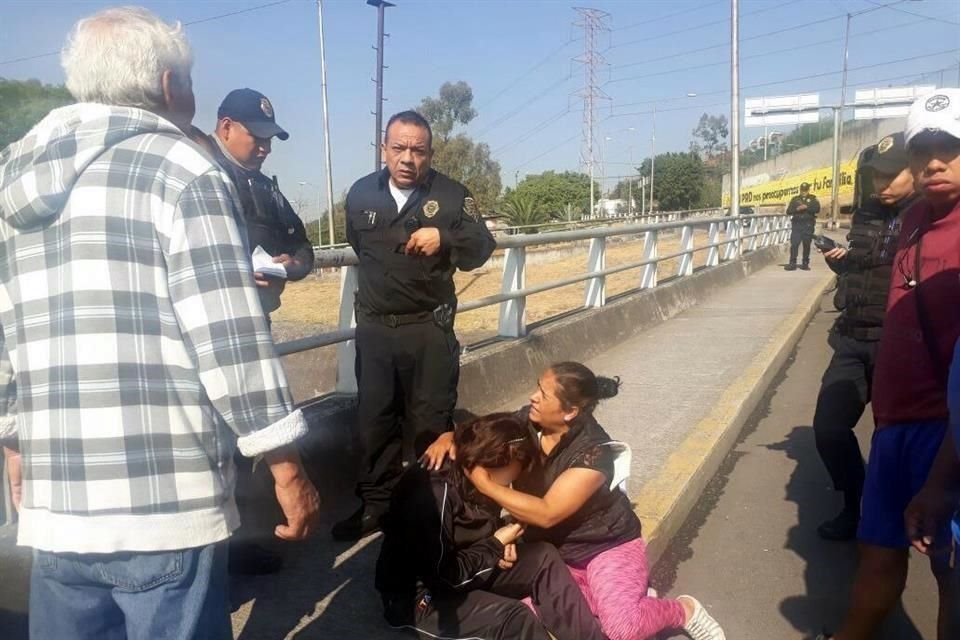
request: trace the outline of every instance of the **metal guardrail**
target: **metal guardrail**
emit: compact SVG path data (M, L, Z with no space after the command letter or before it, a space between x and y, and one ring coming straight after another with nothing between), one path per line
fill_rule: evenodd
M757 214L735 219L730 217L689 217L683 220L645 224L625 224L532 234L499 235L496 248L505 250L501 293L460 304L458 314L499 304L498 336L506 338L519 338L526 334L526 300L528 296L583 282L587 283L583 308L603 307L607 301L606 276L634 269L642 270L636 291L657 287L660 262L679 258L676 277L692 276L695 252L707 251L706 268L740 257L745 252L787 241L790 227L788 218L782 214ZM280 355L288 355L326 346L338 345L336 391L349 393L357 391L354 369L355 303L358 258L350 247L317 251L317 266L321 268L340 267L341 271L338 330L277 344ZM526 286L526 251L531 247L579 242L590 240L585 272L531 287ZM606 267L606 239L629 235L643 236L643 248L639 260L613 267ZM680 250L666 255L659 255L658 244L661 233L680 230ZM695 247L695 230L707 230L707 244Z

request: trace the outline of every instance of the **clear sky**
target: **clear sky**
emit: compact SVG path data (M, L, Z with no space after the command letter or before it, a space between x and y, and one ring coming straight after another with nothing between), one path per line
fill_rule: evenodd
M512 185L516 175L580 167L584 74L573 58L583 53L584 43L572 2L557 0L394 0L397 6L387 10L385 114L415 106L445 81L465 80L472 86L479 115L467 132L490 145L501 166L504 185ZM597 131L608 186L650 152L652 105L657 104L656 151L685 150L700 113L729 114L729 0L674 0L581 2L609 13L609 31L599 39L607 63L597 76L609 100L599 102ZM212 130L218 104L230 89L247 86L263 91L273 102L279 123L291 133L289 141L276 143L264 171L277 174L287 195L295 199L304 180L304 199L312 200L303 217L315 218L319 198L325 202L317 10L313 0L291 0L251 11L187 26L195 56L194 83L198 107L196 125ZM741 0L741 97L819 92L824 103L838 102L845 17L894 0ZM929 83L956 87L960 78L960 3L956 0L909 0L855 16L851 22L849 89ZM372 168L376 10L361 0L324 0L334 184L337 195ZM0 77L63 82L57 55L12 61L59 50L73 21L113 3L100 1L0 0ZM166 19L191 22L266 4L271 0L150 1L141 3ZM744 129L744 141L763 131Z

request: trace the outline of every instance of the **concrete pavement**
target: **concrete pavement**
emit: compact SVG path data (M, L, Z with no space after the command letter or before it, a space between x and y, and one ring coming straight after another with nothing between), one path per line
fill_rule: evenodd
M645 534L662 548L671 531L679 526L715 469L708 460L718 464L789 350L830 277L824 267L810 272L787 272L773 265L716 292L696 306L587 362L599 374L622 376L624 386L620 396L605 403L598 417L614 437L630 443L634 451L631 494L645 523ZM234 628L236 637L248 640L289 637L326 639L398 637L383 626L378 600L371 583L379 542L376 535L352 546L334 543L323 533L311 542L291 547L286 570L277 575L234 582ZM314 432L310 450L319 452L310 464L326 503L324 528L353 509L350 491L356 472L356 451L338 435L349 431L345 424ZM6 578L11 567L25 568L22 554L0 554L0 570ZM23 599L5 599L0 592L0 610L22 611ZM524 393L506 403L503 408L517 408L530 390L516 390ZM730 638L780 637L749 634ZM775 609L757 613L775 617ZM530 371L531 388L538 372Z
M824 297L821 310L806 331L789 363L745 427L738 441L654 570L654 585L667 594L689 593L699 597L723 625L730 640L805 638L819 632L824 627L834 630L842 617L856 564L856 544L823 542L816 536L816 525L838 512L841 503L815 451L811 423L820 378L832 354L825 339L835 317L829 296ZM876 640L931 640L935 639L936 588L923 556L914 555L904 604ZM866 456L873 419L868 413L857 429ZM661 640L686 636L663 634Z

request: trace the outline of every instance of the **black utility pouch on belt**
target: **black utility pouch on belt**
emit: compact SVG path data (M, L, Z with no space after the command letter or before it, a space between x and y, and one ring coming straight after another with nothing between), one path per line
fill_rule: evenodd
M453 303L444 303L439 306L433 311L434 323L440 328L446 331L453 331L454 323L456 312L456 305Z

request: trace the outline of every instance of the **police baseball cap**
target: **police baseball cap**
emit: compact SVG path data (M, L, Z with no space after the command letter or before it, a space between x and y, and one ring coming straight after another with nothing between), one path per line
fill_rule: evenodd
M285 130L276 124L274 111L271 102L260 92L247 88L232 90L224 99L218 110L218 120L227 117L244 125L252 135L258 138L270 138L275 136L281 140L287 140L289 135Z
M873 152L864 162L864 166L868 167L881 174L888 175L898 174L909 166L905 138L905 134L898 132L880 139Z
M942 88L920 97L911 105L907 118L905 130L905 138L907 145L918 135L924 132L942 132L960 140L960 88Z
M809 190L811 186L809 182L804 182L800 184L800 190Z

